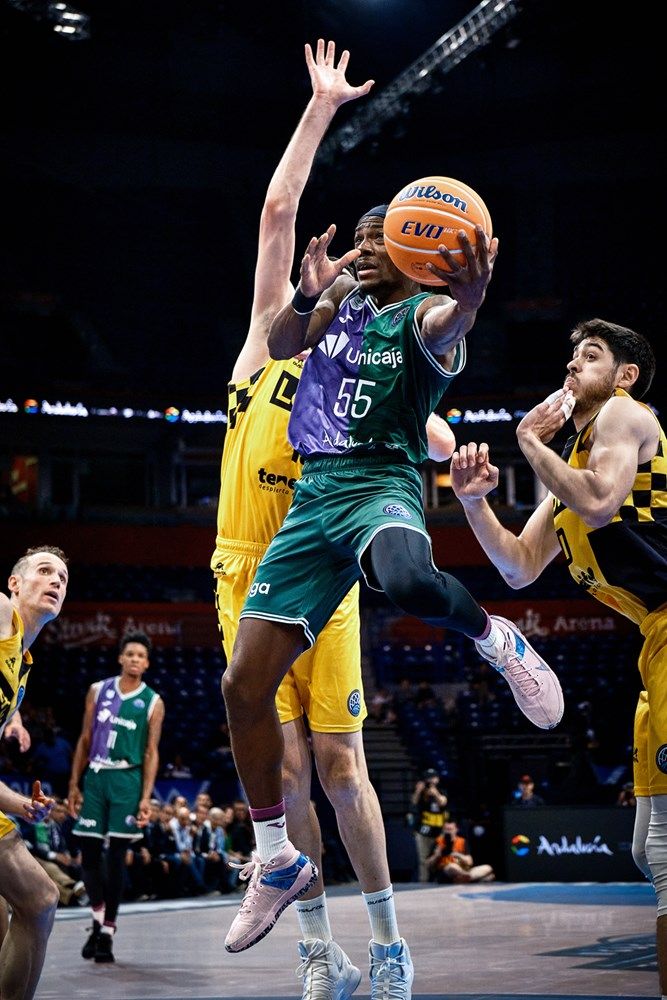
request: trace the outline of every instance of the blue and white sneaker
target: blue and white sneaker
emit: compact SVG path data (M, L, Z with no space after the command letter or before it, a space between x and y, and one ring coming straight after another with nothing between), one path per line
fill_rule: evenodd
M369 972L371 989L370 1000L411 1000L414 970L408 946L402 937L398 942L388 945L381 945L371 940L369 944L369 955L370 965Z
M255 853L251 860L244 865L233 866L241 869L239 877L242 881L249 881L242 903L226 937L225 947L228 952L239 952L252 946L268 934L285 908L297 898L304 894L317 880L318 870L314 863L305 855L301 853L290 842L276 857L263 864Z
M552 729L561 721L564 709L564 698L558 678L541 656L535 651L514 623L498 615L490 615L491 619L501 636L502 644L489 650L485 643L477 641L475 646L479 654L490 663L506 680L521 711L533 724L542 729Z
M334 941L325 942L320 939L307 939L298 943L298 948L302 961L296 971L297 976L304 978L302 1000L348 1000L356 990L361 980L361 971L351 963L348 957Z

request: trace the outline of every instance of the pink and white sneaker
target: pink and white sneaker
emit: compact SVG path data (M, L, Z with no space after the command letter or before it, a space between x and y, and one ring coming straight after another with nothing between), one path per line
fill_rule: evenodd
M285 908L296 899L304 894L317 880L318 868L306 855L300 853L290 842L276 857L263 864L255 853L251 860L244 865L233 866L241 869L239 877L243 882L249 880L242 903L225 939L225 947L228 952L236 953L251 947L268 934Z
M562 719L564 708L564 699L560 683L556 675L538 653L534 650L514 623L498 615L490 615L491 620L502 635L502 646L491 651L485 650L479 641L474 643L478 653L485 659L505 678L522 713L537 727L548 730L554 728Z

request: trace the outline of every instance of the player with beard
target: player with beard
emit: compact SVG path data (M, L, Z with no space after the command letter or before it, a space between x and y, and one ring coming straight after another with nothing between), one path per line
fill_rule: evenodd
M657 896L657 951L662 995L667 996L667 693L667 439L653 409L639 401L650 388L655 369L654 353L646 338L632 330L599 318L577 324L570 338L574 348L563 386L526 415L516 429L520 448L549 495L538 505L518 537L502 526L484 497L498 484L498 469L490 463L488 445L467 444L454 453L451 465L452 486L481 545L511 588L527 587L562 550L573 579L598 600L631 619L645 637L638 660L643 687L634 716L634 781L637 809L632 853L638 866L652 880ZM575 430L561 457L548 444L572 413Z

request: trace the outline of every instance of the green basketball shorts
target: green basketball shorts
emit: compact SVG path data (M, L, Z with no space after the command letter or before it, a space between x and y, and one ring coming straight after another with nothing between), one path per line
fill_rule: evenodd
M260 562L240 616L301 625L311 645L353 584L363 575L372 589L380 589L362 566L363 555L378 532L398 527L418 531L428 538L424 519L421 476L415 466L396 462L392 456L356 456L306 460L301 478L295 485L294 497L286 518Z

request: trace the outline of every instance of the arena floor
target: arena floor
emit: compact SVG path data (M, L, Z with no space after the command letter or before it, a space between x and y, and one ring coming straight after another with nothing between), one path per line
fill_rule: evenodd
M397 908L401 930L410 946L416 971L413 1000L502 1000L545 997L566 1000L659 997L654 940L655 898L651 886L641 883L586 884L540 883L496 883L467 887L397 885ZM237 897L124 905L115 942L116 963L106 966L84 961L79 955L90 919L84 911L59 910L37 996L41 1000L140 1000L188 998L192 1000L279 1000L301 996L301 981L296 978L298 926L294 911L288 908L267 938L241 955L228 955L222 943L240 901ZM368 919L356 886L334 887L328 890L331 922L337 940L364 974L356 997L369 997L367 970Z

